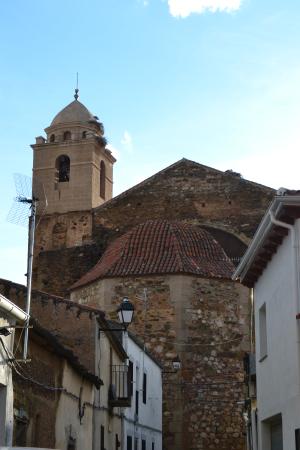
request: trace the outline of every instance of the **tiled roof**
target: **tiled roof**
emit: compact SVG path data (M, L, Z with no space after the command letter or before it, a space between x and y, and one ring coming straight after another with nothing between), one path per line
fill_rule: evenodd
M210 278L230 278L235 268L220 245L211 235L208 231L187 224L162 220L151 220L137 226L122 236L116 239L107 249L100 260L94 267L71 287L72 290L101 278L135 276L162 274L192 274Z

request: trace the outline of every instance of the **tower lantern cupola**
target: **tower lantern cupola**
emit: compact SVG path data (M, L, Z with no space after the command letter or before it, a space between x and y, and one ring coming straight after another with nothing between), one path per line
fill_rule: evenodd
M106 147L106 140L104 136L104 128L98 117L92 114L78 99L78 89L76 89L73 101L59 112L45 130L47 138L43 139L39 136L32 147L34 152L33 175L33 183L39 183L43 185L48 202L47 214L89 210L112 198L113 166L115 159Z

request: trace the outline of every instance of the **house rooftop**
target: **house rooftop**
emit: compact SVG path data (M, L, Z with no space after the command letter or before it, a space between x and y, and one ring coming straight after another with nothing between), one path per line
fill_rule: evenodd
M300 190L289 190L281 188L277 192L262 220L247 250L233 275L233 279L239 279L245 285L249 287L253 287L260 277L277 249L281 244L284 238L288 234L289 230L281 226L278 222L283 222L289 225L293 225L295 220L300 218Z

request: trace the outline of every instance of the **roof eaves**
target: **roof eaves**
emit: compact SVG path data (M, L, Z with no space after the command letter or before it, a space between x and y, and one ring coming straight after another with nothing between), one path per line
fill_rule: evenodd
M232 274L232 279L235 280L240 279L241 283L244 280L251 268L260 250L265 242L267 238L274 226L271 220L271 211L276 219L278 218L283 208L287 206L300 206L300 195L284 195L282 196L276 196L269 207L264 216L248 248L233 275Z

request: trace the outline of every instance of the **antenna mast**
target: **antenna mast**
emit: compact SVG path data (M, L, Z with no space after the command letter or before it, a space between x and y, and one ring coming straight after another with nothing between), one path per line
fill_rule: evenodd
M25 328L23 352L23 360L26 361L28 352L29 322L30 318L31 295L32 287L32 271L33 265L34 243L36 221L37 205L39 208L39 216L43 216L48 205L43 184L37 183L33 187L31 178L24 175L18 174L14 174L17 196L9 212L7 220L13 223L23 225L27 227L29 218L28 239L27 266L27 271L26 275L27 279L27 285L26 306L27 320L25 324Z
M27 287L26 308L26 312L28 316L26 323L24 339L23 355L23 359L26 361L28 350L29 321L30 308L31 304L32 279L33 256L34 250L35 223L36 221L36 211L37 199L33 197L31 201L31 213L29 217L28 245L27 271Z

